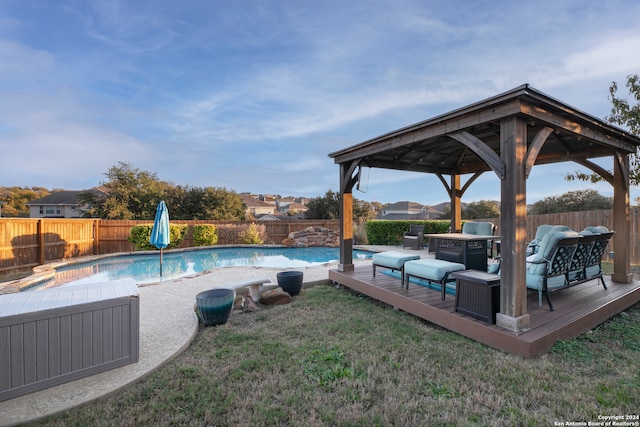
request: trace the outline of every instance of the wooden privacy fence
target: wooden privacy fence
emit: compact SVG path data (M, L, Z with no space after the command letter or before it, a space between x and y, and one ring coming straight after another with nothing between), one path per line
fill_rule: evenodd
M600 210L576 212L568 212L552 214L532 215L527 215L527 243L534 238L538 226L543 224L560 225L565 225L576 231L580 231L589 226L603 225L609 229L615 231L616 227L613 221L613 210L609 209L605 210ZM640 208L636 206L631 208L630 213L631 237L630 247L631 251L630 258L632 264L636 265L640 264L640 243L638 237L638 233L640 230ZM497 226L496 235L500 235L500 218L481 220L484 221L489 221ZM613 243L616 236L615 233L607 248L608 251L613 251ZM608 259L606 253L603 259Z
M120 252L129 252L135 249L128 239L132 225L150 224L154 221L138 221L83 219L36 219L0 218L0 276L26 271L40 264L75 257ZM538 226L542 224L560 224L569 226L573 230L579 231L588 226L603 225L615 231L612 210L583 211L541 215L532 215L527 217L527 239L532 239ZM311 226L320 226L339 232L340 220L287 220L256 222L259 227L264 229L264 243L269 244L279 244L292 232L299 231ZM218 227L219 245L240 243L240 233L248 227L251 221L217 221L192 220L188 221L171 221L175 224L186 224L190 226L181 247L193 247L192 226L198 224L214 224ZM631 233L631 264L640 264L640 243L637 238L640 224L640 210L637 206L630 209ZM495 235L500 235L500 218L486 219L499 227ZM610 242L609 251L614 246Z
M87 219L34 219L0 218L0 275L28 270L34 267L51 261L96 254L98 250L96 237L99 220Z
M135 247L127 240L132 226L143 224L153 224L150 220L137 221L86 219L42 219L0 218L0 277L31 270L35 266L64 259L84 256L133 251ZM339 220L287 220L275 221L254 222L262 232L264 244L280 244L290 233L302 230L310 226L321 226L337 232L340 226ZM217 225L220 245L241 243L241 233L248 228L252 221L234 221L178 220L170 223L188 225L189 229L180 247L193 247L192 226L198 224L212 224Z

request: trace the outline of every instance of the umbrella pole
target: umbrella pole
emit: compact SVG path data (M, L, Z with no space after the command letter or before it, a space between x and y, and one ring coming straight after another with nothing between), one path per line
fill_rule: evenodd
M160 252L160 277L162 277L163 258L163 250L161 247Z

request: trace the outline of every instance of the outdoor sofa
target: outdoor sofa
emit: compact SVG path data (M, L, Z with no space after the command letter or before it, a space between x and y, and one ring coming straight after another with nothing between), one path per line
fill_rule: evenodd
M526 284L527 288L538 292L538 302L541 307L543 294L544 295L552 312L553 308L550 297L550 292L588 282L599 278L605 290L607 289L602 273L601 262L607 245L614 233L601 225L595 227L588 227L579 233L571 230L557 231L549 231L543 235L535 253L527 257Z

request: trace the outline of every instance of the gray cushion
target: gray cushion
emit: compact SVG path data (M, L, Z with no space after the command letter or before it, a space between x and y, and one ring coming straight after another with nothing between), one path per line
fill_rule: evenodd
M422 260L409 261L404 264L405 271L405 275L409 275L437 281L441 281L447 273L458 271L467 270L464 264L435 259L420 259Z
M494 227L492 223L488 222L476 222L468 221L463 224L462 231L463 234L484 235L493 235L493 229Z
M549 260L558 241L560 239L567 237L575 237L579 236L577 232L568 230L570 231L559 231L546 233L540 244L538 252L527 259L527 261L531 263L528 267L528 272L535 275L543 276L547 267L545 262L539 263L537 262L544 260Z
M411 255L400 252L389 251L385 252L377 253L372 256L372 263L377 265L386 267L394 269L401 269L406 261L412 260L416 260L420 259L420 255Z

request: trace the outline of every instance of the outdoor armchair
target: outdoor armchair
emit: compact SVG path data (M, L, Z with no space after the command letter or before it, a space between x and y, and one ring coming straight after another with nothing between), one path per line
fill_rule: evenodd
M422 249L424 244L424 230L425 226L421 225L411 224L408 232L403 232L403 248L408 247L412 247L418 249Z
M466 221L462 227L462 234L485 235L494 235L496 227L493 223L489 222L480 222Z

